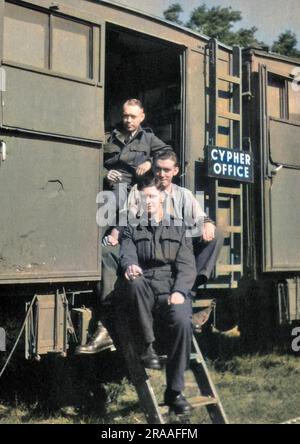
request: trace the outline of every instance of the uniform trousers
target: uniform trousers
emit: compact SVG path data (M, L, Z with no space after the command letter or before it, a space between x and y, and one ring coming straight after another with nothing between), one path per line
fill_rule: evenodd
M151 287L151 280L146 277L142 276L131 281L119 280L122 290L119 294L118 303L118 309L124 310L129 320L135 341L139 344L149 344L161 339L166 349L167 357L166 372L167 388L176 391L182 391L184 388L184 372L189 363L191 344L192 325L191 321L192 315L191 298L185 298L184 304L168 304L168 300L169 294L164 294L156 295ZM161 338L155 336L153 331L158 331Z

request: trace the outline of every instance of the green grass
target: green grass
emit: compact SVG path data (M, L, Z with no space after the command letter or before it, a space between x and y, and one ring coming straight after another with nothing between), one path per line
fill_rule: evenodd
M217 386L225 410L231 423L279 423L298 416L300 412L300 389L298 384L300 373L300 361L298 357L275 354L270 354L265 356L249 356L237 357L226 363L228 371L225 364L222 371L217 370L215 366L212 366L212 376Z
M225 411L231 423L278 423L300 416L300 361L299 357L278 352L263 354L244 355L240 353L239 338L224 338L215 343L214 357L206 360L213 380L216 386ZM34 400L23 397L21 392L12 391L13 396L4 398L0 397L0 423L56 423L71 424L75 423L90 424L134 424L145 423L145 419L139 408L136 394L133 386L128 383L126 378L115 381L104 382L96 378L94 383L101 388L98 399L97 388L94 392L89 389L85 395L83 403L78 402L69 408L65 405L48 408L46 401L38 397ZM151 371L152 384L161 402L165 386L164 376L163 372ZM192 422L197 423L210 423L205 408L193 413ZM186 395L195 395L190 388L186 388ZM80 391L84 390L85 386L81 380ZM105 407L103 400L104 392L106 400Z

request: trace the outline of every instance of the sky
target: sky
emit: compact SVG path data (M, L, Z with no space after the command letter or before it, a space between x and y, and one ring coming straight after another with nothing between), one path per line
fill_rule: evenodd
M204 2L208 7L217 6L227 7L230 6L234 9L241 11L243 19L237 23L234 29L242 27L249 28L255 25L258 29L256 36L257 39L263 41L267 44L271 44L276 40L280 33L286 30L290 30L295 33L298 41L298 48L300 48L300 0L204 0L114 0L117 2L151 14L159 17L163 17L163 11L167 9L172 3L180 3L184 9L183 21L187 21L192 10Z

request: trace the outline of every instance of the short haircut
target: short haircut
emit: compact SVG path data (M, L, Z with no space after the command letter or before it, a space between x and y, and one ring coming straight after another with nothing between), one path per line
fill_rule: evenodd
M138 190L141 191L146 188L151 187L155 187L158 189L162 188L161 187L161 183L160 180L155 177L154 176L152 172L147 174L138 179L137 186Z
M175 166L178 167L179 167L179 163L178 158L175 152L171 150L167 150L167 151L159 153L155 156L154 160L154 164L155 164L160 160L171 160L173 161Z
M124 104L123 103L123 107L127 105L132 106L137 106L142 110L144 110L144 107L142 103L139 99L133 98L129 98L131 99L126 100Z

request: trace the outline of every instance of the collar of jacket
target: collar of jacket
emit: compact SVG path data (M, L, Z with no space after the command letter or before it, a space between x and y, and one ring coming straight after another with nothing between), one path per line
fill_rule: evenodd
M166 228L170 228L170 226L174 226L175 224L175 220L179 220L172 216L174 215L168 214L168 217L164 217L157 225L152 225L148 223L146 224L141 222L136 225L137 230L142 230L146 228L147 229L151 228L152 226L155 227L161 225Z
M124 144L124 143L126 136L122 129L117 128L113 130L112 135L114 137ZM141 138L144 133L152 133L152 131L150 128L146 128L140 127L139 128L136 133L132 138L130 141L130 142L136 138Z
M117 138L118 140L124 144L125 142L126 137L126 133L116 128L113 132L113 137ZM140 127L137 131L135 135L131 138L130 142L136 138L141 137L143 132L143 129Z

